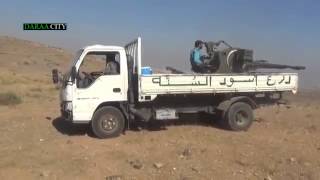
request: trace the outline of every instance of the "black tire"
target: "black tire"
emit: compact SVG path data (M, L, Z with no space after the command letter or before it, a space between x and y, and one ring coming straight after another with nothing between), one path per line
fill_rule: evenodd
M228 129L236 131L240 131L247 130L251 125L254 119L253 111L251 106L248 104L244 102L237 102L233 104L232 104L224 115L223 121L224 126Z
M125 119L121 111L118 109L114 107L110 106L106 106L99 109L95 112L91 123L93 132L97 137L102 139L105 138L117 137L118 136L123 132L125 125Z

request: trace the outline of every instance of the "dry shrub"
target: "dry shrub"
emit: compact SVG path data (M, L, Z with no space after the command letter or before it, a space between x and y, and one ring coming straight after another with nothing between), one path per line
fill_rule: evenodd
M12 92L7 92L3 93L0 93L0 105L16 105L21 103L22 101L21 97L20 97L14 93Z

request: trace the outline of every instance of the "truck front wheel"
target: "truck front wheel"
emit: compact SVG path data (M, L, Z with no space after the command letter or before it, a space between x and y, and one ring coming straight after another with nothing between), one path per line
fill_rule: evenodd
M97 137L102 138L109 138L119 136L121 132L123 132L125 125L125 119L121 111L118 109L114 107L110 106L106 106L99 109L95 112L92 121L92 128L93 132Z
M227 111L224 116L224 120L223 120L226 127L227 128L231 130L237 131L246 130L250 127L254 119L253 111L251 106L249 104L242 102L237 102L233 104L232 104Z

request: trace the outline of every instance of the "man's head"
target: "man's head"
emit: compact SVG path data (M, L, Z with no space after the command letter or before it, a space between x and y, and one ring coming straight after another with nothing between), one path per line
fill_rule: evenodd
M201 49L203 45L203 42L200 40L196 40L195 43L195 47Z
M107 63L113 61L115 61L115 54L107 54L106 57L106 61Z

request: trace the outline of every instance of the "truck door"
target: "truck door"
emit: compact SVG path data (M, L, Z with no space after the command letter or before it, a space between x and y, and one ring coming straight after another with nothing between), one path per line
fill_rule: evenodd
M76 80L76 84L73 101L74 101L73 112L73 117L74 121L79 120L91 120L93 114L97 107L102 103L109 102L113 102L126 101L127 97L127 80L126 76L127 71L125 65L125 57L121 57L119 51L92 51L86 53L78 69L78 73Z

